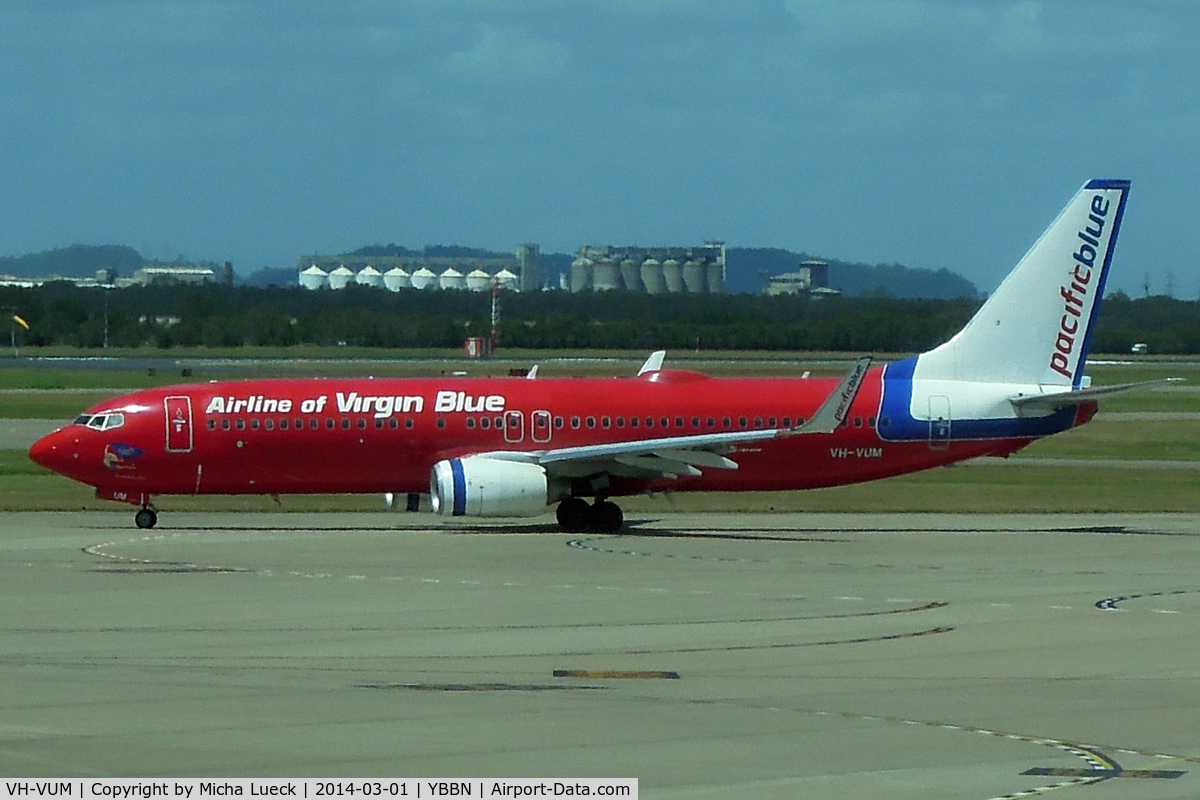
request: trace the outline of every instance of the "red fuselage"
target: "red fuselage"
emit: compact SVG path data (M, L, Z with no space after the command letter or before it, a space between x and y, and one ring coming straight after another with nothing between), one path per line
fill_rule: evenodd
M30 452L36 462L97 489L98 496L144 505L153 494L412 493L429 491L431 466L444 459L504 451L532 452L594 444L765 429L790 429L812 415L837 384L827 379L717 379L690 372L662 370L636 378L586 379L461 378L265 380L184 385L136 392L95 406L76 422L40 440ZM606 494L631 494L649 490L704 491L784 490L832 486L893 476L987 454L1007 455L1028 443L1032 436L963 440L948 437L897 441L886 436L889 420L880 417L884 368L872 367L842 426L832 433L788 436L740 445L732 450L737 469L710 469L695 477L661 478L614 477Z

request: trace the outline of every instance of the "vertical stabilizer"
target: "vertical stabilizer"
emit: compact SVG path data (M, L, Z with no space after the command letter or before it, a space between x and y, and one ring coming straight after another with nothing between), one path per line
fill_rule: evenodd
M1128 180L1092 180L1080 190L964 328L948 342L918 358L914 378L1051 385L1079 387L1094 324L1100 304L1130 185Z

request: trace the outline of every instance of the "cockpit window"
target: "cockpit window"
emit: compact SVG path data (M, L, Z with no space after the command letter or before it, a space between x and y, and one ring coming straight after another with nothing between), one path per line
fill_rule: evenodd
M95 430L104 431L121 427L124 423L124 415L121 413L113 412L113 413L89 415L85 414L80 416L75 419L74 424L80 424Z

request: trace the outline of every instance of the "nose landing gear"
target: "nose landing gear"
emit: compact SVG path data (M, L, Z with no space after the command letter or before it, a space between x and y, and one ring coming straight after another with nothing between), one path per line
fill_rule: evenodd
M619 531L623 525L623 513L618 505L608 500L599 498L591 505L577 496L561 501L556 511L556 517L562 531L575 533L580 532L611 533Z
M135 524L140 529L149 529L154 527L157 522L157 514L155 510L147 506L140 509L135 515Z

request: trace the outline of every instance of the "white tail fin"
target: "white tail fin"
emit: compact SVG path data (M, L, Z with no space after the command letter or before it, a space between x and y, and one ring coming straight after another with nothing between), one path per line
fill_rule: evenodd
M937 380L963 380L1079 387L1094 324L1097 315L1130 184L1127 180L1092 180L1080 190L964 328L948 342L918 358L914 377Z

